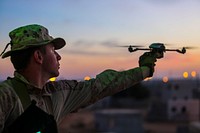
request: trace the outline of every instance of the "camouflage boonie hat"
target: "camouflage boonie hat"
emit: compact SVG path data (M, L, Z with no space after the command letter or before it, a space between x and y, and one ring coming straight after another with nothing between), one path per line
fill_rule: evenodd
M29 25L28 25L20 27L16 29L15 29L9 33L9 36L11 39L10 43L7 44L4 50L1 54L2 58L5 58L11 55L12 52L26 49L32 47L40 46L45 45L53 42L55 49L59 49L65 46L66 43L64 39L62 38L54 38L48 34L48 29L40 25L35 24ZM6 52L5 52L7 48L10 44L11 46L11 50Z

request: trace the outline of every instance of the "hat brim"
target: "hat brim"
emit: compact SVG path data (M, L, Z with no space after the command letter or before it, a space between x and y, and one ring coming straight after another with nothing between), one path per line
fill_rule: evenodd
M5 52L2 56L2 58L5 58L11 55L12 52L23 50L31 47L36 47L49 44L49 43L53 43L53 44L55 48L55 50L57 50L63 48L66 44L65 40L62 38L55 38L52 40L40 43L36 45L35 44L33 45L29 45L29 47L22 49L12 51L14 50L12 50Z
M52 42L55 48L55 50L57 50L63 48L66 44L65 40L62 38L56 38L52 40L48 43L51 43Z

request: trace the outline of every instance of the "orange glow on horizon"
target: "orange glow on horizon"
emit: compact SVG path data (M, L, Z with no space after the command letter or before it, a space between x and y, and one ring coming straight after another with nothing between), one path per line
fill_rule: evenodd
M143 54L143 52L133 53L129 54L128 51L124 50L125 54L103 56L99 55L90 56L86 55L74 54L63 54L61 53L62 58L60 62L61 66L60 70L60 76L58 77L65 79L65 78L76 79L84 79L85 75L89 75L93 77L107 69L111 69L119 71L124 70L129 70L127 69L138 67L138 62L139 56ZM160 59L157 60L155 68L155 73L152 78L156 77L163 78L166 74L168 78L171 78L171 76L179 77L183 78L183 72L188 71L186 72L191 72L189 76L195 77L197 72L200 68L200 58L199 60L200 52L196 53L188 50L188 53L184 54L180 54L175 52L166 52L164 56L164 58ZM9 76L13 76L14 69L13 68L12 64L9 59L1 59L0 68L0 77L1 79L5 79Z
M188 72L184 72L183 75L184 78L188 78L189 75Z
M163 77L162 81L165 83L167 83L169 79L168 78L166 75L165 77Z
M192 71L191 74L192 77L196 77L197 74L196 71Z
M89 80L92 79L88 76L87 76L83 79L85 80Z
M56 81L56 77L51 77L53 78L48 79L53 82L54 81Z

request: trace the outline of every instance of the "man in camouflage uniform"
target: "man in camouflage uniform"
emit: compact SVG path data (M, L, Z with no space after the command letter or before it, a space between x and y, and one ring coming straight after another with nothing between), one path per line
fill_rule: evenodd
M33 24L17 28L9 33L11 40L1 54L2 58L10 57L12 63L15 69L14 76L15 81L25 86L27 92L19 91L22 93L27 94L29 99L37 101L35 105L47 113L53 115L58 125L59 125L64 116L82 107L84 107L93 103L104 97L111 95L130 87L136 84L144 79L153 75L156 58L147 54L141 55L139 62L139 67L119 72L114 70L106 70L99 74L95 78L88 81L65 80L61 80L53 82L48 82L50 78L59 76L59 70L61 57L56 50L63 48L66 44L64 38L54 38L50 36L47 29L41 25ZM16 93L13 83L11 82L13 78L9 78L0 84L0 132L9 127L17 117L21 115L30 103L30 101L22 98ZM11 46L11 50L6 52L6 50L9 45Z

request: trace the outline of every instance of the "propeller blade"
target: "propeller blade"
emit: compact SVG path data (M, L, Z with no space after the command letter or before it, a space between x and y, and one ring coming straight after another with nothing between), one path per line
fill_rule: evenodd
M125 48L132 47L145 47L141 45L127 45L125 46L116 46L119 47L127 47Z
M198 47L190 46L186 47L183 48L187 49L198 49Z

